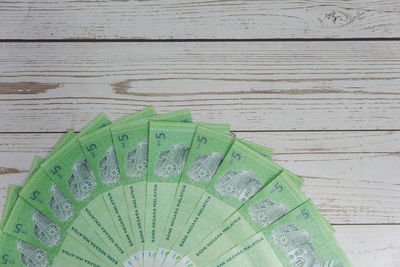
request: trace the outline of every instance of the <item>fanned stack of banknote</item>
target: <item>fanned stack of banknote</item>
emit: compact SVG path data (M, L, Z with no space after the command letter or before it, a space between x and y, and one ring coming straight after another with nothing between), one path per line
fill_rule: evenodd
M301 191L303 180L271 160L272 149L234 137L227 124L193 123L189 109L158 115L153 107L149 107L113 123L104 115L100 115L78 133L68 131L61 139L47 158L37 157L23 187L13 186L9 188L0 226L0 266L134 266L140 267L205 266L251 266L341 267L352 266L333 236L334 230Z

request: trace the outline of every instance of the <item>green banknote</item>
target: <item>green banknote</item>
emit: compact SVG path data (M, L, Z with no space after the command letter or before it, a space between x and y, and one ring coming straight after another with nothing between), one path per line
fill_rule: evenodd
M179 236L181 230L184 226L192 213L193 210L203 194L205 189L221 163L233 142L235 138L229 134L225 134L199 125L196 130L190 150L176 192L175 197L172 203L168 218L165 222L164 230L159 243L153 266L160 266L164 260L175 241Z
M65 197L62 199L64 200L62 204L56 201L58 194L54 195L52 191L54 192L58 190L54 182L48 176L44 169L40 167L45 160L45 158L35 157L34 162L28 175L24 187L19 192L19 196L46 215L47 216L57 216L61 221L65 221L75 217L74 211L71 209L65 209L70 205L70 201L66 201ZM77 136L73 131L68 131L60 140L56 145L52 153L53 153L72 140ZM57 208L63 206L63 209Z
M29 217L25 210L30 210L31 215L35 216L35 212L39 212L32 208L28 203L22 204L23 208L18 204L23 200L17 197L21 188L17 186L11 186L9 188L4 211L1 222L0 243L1 252L2 250L0 265L9 266L33 266L37 267L52 266L56 266L55 259L64 256L60 254L56 257L53 249L48 253L46 248L37 244L30 234L25 232L31 227L27 226L32 222L26 222L20 219L15 220L14 216ZM82 246L74 240L71 242L76 245L69 251L69 256L64 257L64 262L69 265L80 265L101 266L94 263L98 260L93 255ZM44 239L44 235L49 234L41 231L47 229L44 225L37 222L33 228L35 236L41 243ZM14 223L9 223L15 226L11 234L6 226L9 218ZM38 165L34 164L32 170L37 169ZM29 238L32 242L26 242ZM73 254L76 258L70 258ZM15 237L18 235L23 238ZM91 257L94 261L90 261ZM15 205L17 208L13 209Z
M73 139L76 135L76 133L70 130L68 130L67 133L64 134L56 144L53 149L53 151L56 151ZM32 169L36 169L34 168L32 167Z
M41 166L58 187L70 199L76 200L78 204L77 209L79 210L92 200L96 196L98 184L93 172L89 167L88 162L80 145L78 138L86 134L88 134L96 130L109 124L110 122L105 115L101 115L92 122L79 134L59 149L52 152L49 156L41 165Z
M118 264L128 258L124 250L118 247L113 247L109 248L89 226L87 221L83 216L79 216L81 210L94 198L91 194L96 188L97 181L84 156L77 138L83 135L88 134L104 126L109 123L108 119L103 116L99 116L69 142L59 142L64 144L51 153L48 159L43 162L40 168L33 172L27 183L19 194L34 207L61 227L67 230L70 235L90 248L92 252L101 257L110 264Z
M124 197L126 201L127 211L133 233L133 243L135 244L136 252L133 258L133 262L137 265L141 264L143 260L144 230L143 226L144 222L145 210L146 188L147 170L148 139L149 133L149 120L141 120L136 122L116 124L111 125L111 129L117 160L119 165L121 186L113 188L114 196ZM150 120L185 122L191 122L191 115L189 110L179 110L179 111L153 116Z
M261 190L248 201L238 210L203 240L187 255L178 262L175 266L203 266L211 262L223 254L271 224L307 200L306 196L302 193L298 185L303 179L284 171Z
M217 266L284 266L343 267L351 265L333 236L334 229L301 191L302 179L272 162L271 157L273 149L234 137L227 124L192 123L190 110L182 110L156 116L154 108L149 107L112 123L104 114L99 116L78 133L69 130L57 143L47 158L36 157L23 187L10 186L0 224L0 266L27 266L32 267L63 266L124 266L128 267Z
M68 238L74 238L79 242L88 247L92 252L109 260L111 264L117 265L122 259L116 261L114 256L113 256L108 253L109 249L95 232L90 230L87 226L87 222L81 217L75 207L80 204L75 200L69 200L62 191L58 189L57 185L48 177L46 172L41 168L39 168L32 172L31 173L31 177L20 192L20 196L39 211L62 228L67 230L70 235ZM36 158L36 162L42 162L46 159ZM90 231L81 232L82 227L87 229Z
M269 159L272 159L273 149L269 147L268 147L258 144L252 142L244 139L241 139L237 138L238 141L244 144L252 149L256 151L263 156Z
M36 247L46 252L48 262L52 263L56 257L63 255L76 265L76 264L93 266L106 266L99 258L92 253L82 244L67 236L67 231L44 215L21 198L18 198L15 203L13 208L5 225L3 231L7 234L14 237L19 240L24 241L24 243L18 242L16 244L18 249L21 249L21 253L29 253L32 247ZM77 260L77 256L83 260L81 261ZM26 243L32 245L27 247Z
M2 217L0 223L0 266L28 266L32 265L39 266L49 266L49 259L46 251L33 245L9 235L3 231L5 225L11 213L15 203L18 197L18 193L22 187L14 186L10 186L8 189L8 193L6 199ZM23 247L27 247L31 248L28 253Z
M2 230L4 227L12 211L14 205L18 197L18 193L19 193L22 187L20 186L13 185L9 186L7 190L7 194L3 211L0 222L0 229ZM38 168L35 166L31 167L34 168Z
M162 266L172 266L195 247L198 243L230 216L255 194L278 175L282 172L282 168L268 159L239 140L235 140L229 151L214 176L211 180L204 193L186 224L181 231L181 234L169 254L166 258Z
M84 210L89 210L82 214L92 227L105 242L111 246L115 243L126 251L129 257L133 256L135 249L133 238L134 233L132 229L127 211L127 207L121 184L121 176L111 130L111 125L125 125L138 120L148 118L156 114L153 106L135 113L89 134L84 135L78 138L90 168L93 172L95 177L97 177L98 189L101 193L86 206ZM108 212L103 208L108 206Z
M46 251L16 238L5 233L0 230L0 247L1 251L0 266L28 266L31 264L35 264L35 266L48 266L49 263ZM29 253L29 256L27 256L28 253L24 252L23 247L24 245L32 248L33 253Z
M68 130L67 133L64 134L56 144L53 149L53 152L59 149L65 144L72 140L76 135L76 133L70 130ZM32 176L32 173L37 170L40 166L43 161L44 163L44 159L40 157L36 156L35 155L33 163L26 179L25 184L27 184L29 180Z
M260 266L261 263L267 266L318 266L341 267L352 266L340 247L338 245L330 227L322 217L310 199L299 206L288 214L239 245L224 254L211 264L206 266Z
M170 122L150 121L149 138L149 151L148 156L149 168L147 180L145 229L144 257L143 262L144 266L151 266L153 262L167 217L175 195L176 189L180 179L193 139L196 129L199 124ZM201 124L202 126L225 133L230 133L229 125L219 124Z
M16 238L3 232L0 232L0 249L1 251L0 266L38 266L42 267L49 266L49 260L46 251L26 242ZM68 263L71 265L71 262Z
M102 224L101 218L105 211L101 202L104 202L101 194L107 190L107 187L95 173L86 156L84 150L79 141L80 138L108 125L111 123L104 115L96 119L97 123L93 122L88 125L75 139L66 144L60 149L53 153L48 158L42 165L46 172L68 199L74 200L73 205L78 215L69 227L69 233L78 237L82 238L82 235L88 237L96 233L102 242L96 242L92 240L93 247L101 247L96 252L102 255L108 260L112 260L115 265L115 258L126 265L130 265L129 256L111 218L107 224Z
M282 266L286 267L295 266L318 266L341 267L352 266L342 250L337 243L329 226L319 213L311 201L306 201L288 214L237 246L225 253L214 261L206 266L211 267L234 266L232 267L247 266L253 266L257 267L266 266Z

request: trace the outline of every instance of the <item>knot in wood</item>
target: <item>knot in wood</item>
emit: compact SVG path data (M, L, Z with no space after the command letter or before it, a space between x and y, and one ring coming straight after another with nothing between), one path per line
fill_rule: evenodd
M344 11L333 9L329 10L328 10L320 20L321 23L332 26L339 27L349 24L354 21L354 17Z

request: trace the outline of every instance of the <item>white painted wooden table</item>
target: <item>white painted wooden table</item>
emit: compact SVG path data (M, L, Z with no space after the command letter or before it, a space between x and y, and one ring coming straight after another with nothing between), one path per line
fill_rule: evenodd
M231 124L237 135L276 148L274 160L306 179L304 189L336 229L336 236L355 266L400 266L400 2L387 0L325 1L184 1L180 0L164 1L91 1L21 0L0 2L0 210L3 206L7 185L23 183L35 155L45 156L66 129L79 129L101 111L115 119L152 104L161 112L191 107L195 121L227 122Z

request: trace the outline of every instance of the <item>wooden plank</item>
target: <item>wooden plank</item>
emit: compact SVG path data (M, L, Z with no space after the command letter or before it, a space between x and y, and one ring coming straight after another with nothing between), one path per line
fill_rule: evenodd
M335 235L338 241L355 267L370 267L383 266L400 267L400 239L398 238L400 235L400 225L350 225L346 226L343 225L339 226L335 226L336 231Z
M0 39L127 39L171 39L224 38L232 39L255 38L332 38L399 37L400 15L400 6L398 1L388 0L377 1L369 0L341 1L337 0L321 1L249 1L184 1L180 0L166 1L86 1L21 0L17 1L0 1L1 19Z
M238 136L262 144L268 144L276 149L274 160L305 179L303 190L316 204L331 223L339 224L396 223L400 223L400 186L398 182L398 175L400 168L399 146L400 132L380 131L376 132L336 132L262 133L258 132L246 133L237 133ZM0 191L0 198L4 199L6 184L22 184L36 154L44 157L62 134L56 134L40 133L38 134L0 134L0 165L3 175L0 175L0 183L2 187ZM1 207L5 202L0 202Z
M85 123L101 112L105 112L115 119L147 105L154 105L162 112L185 108L192 108L194 120L230 123L235 130L316 130L371 129L398 129L400 101L398 86L400 82L400 44L395 41L379 42L285 42L135 43L0 43L0 108L1 132L31 132L64 131L68 128L80 129Z

